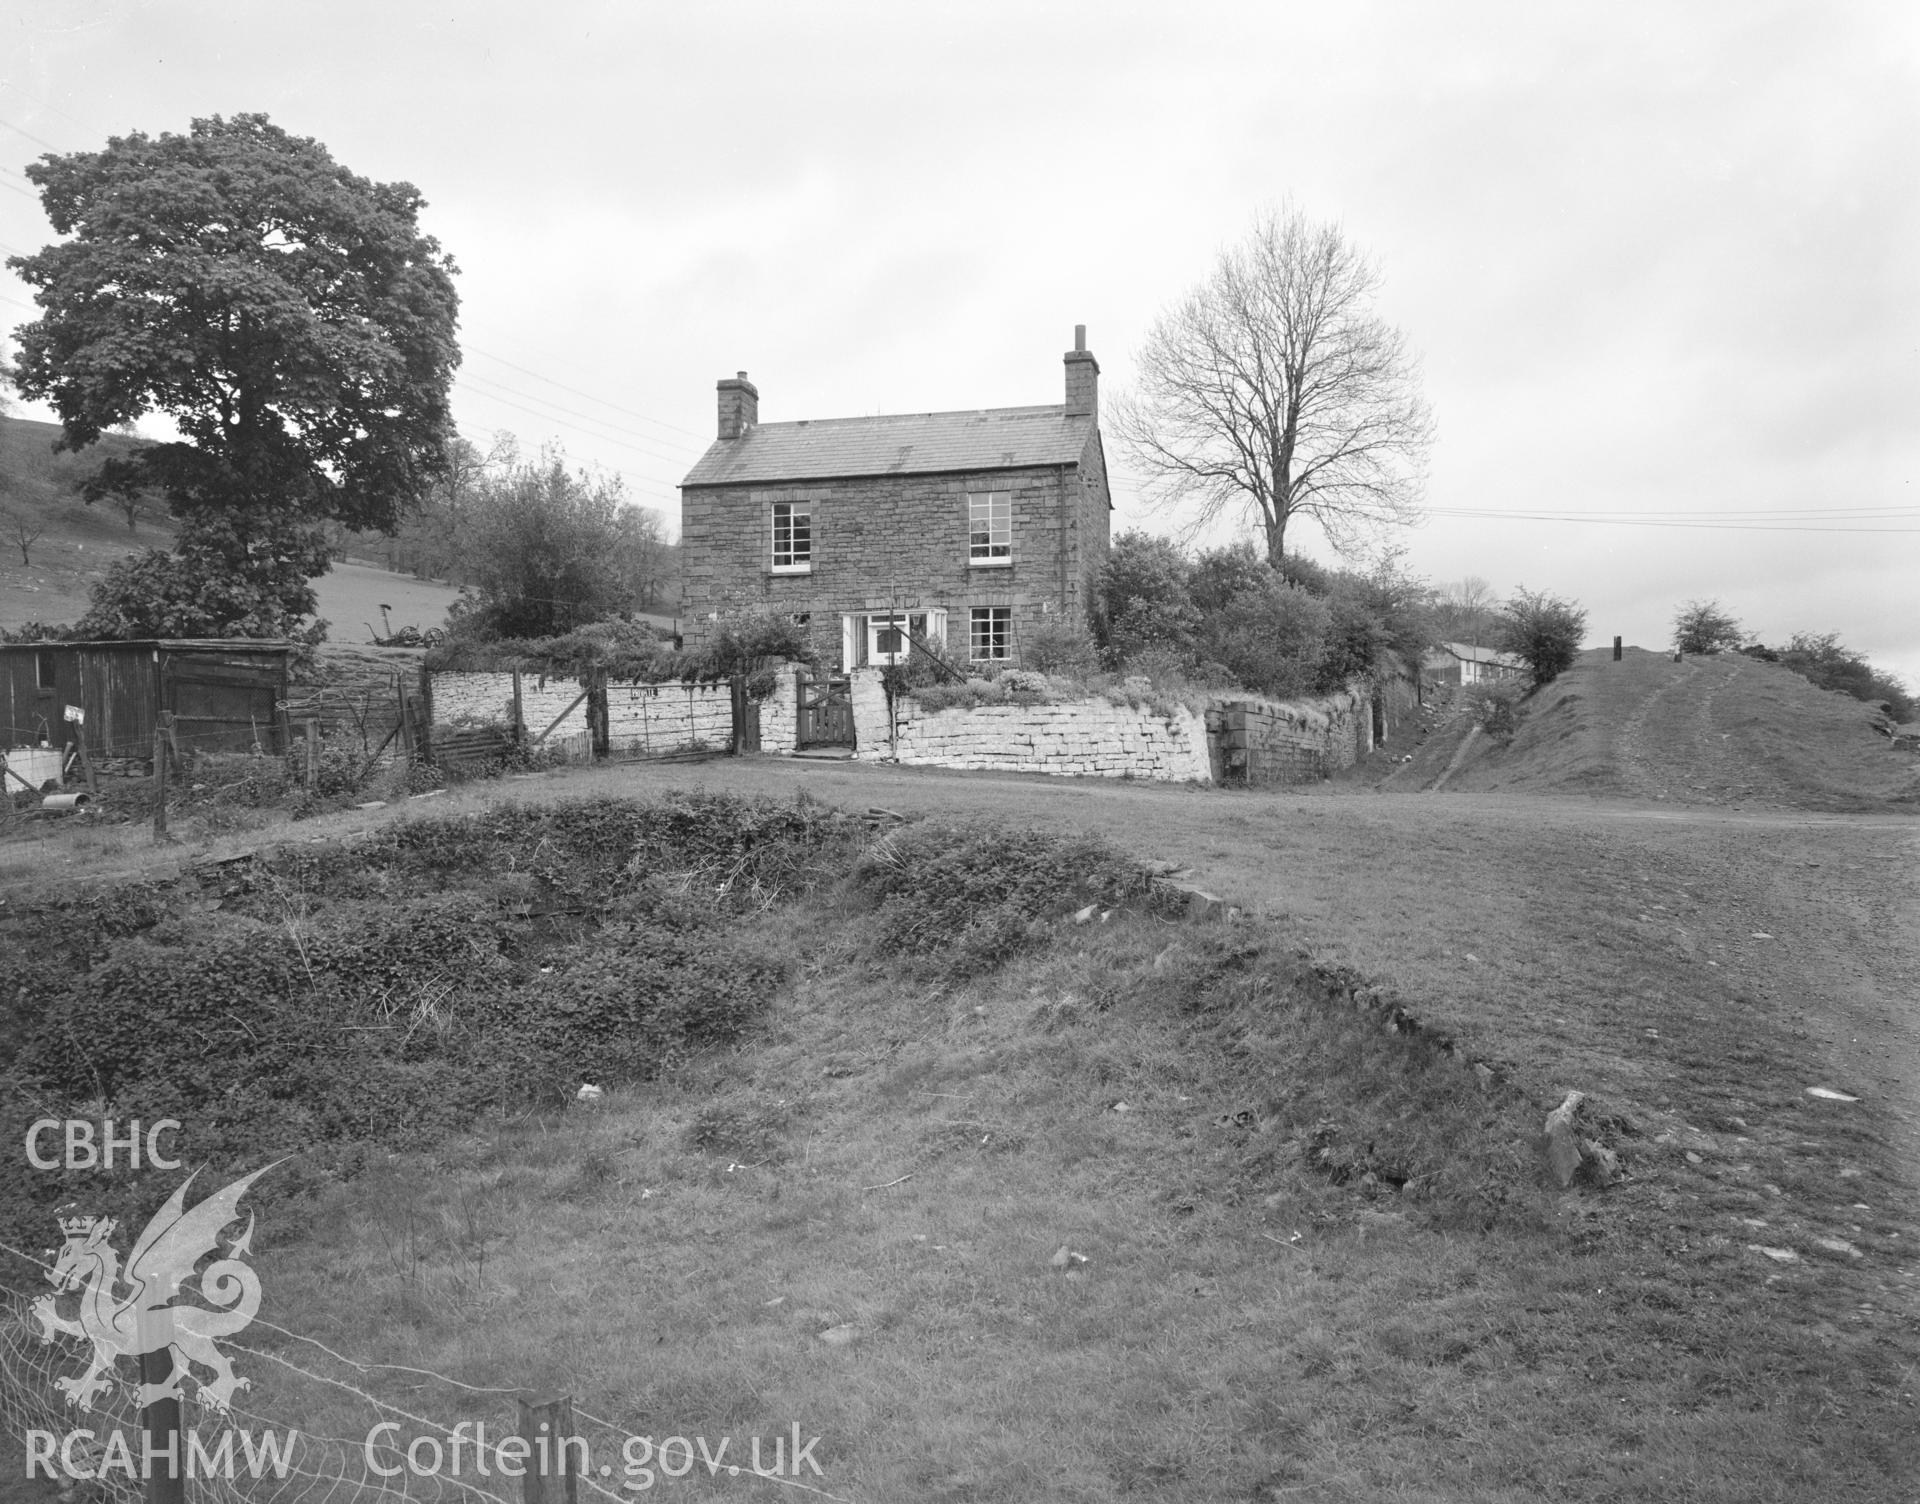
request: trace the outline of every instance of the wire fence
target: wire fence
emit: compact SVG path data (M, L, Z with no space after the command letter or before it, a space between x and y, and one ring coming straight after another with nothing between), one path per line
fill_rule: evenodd
M844 1494L804 1481L798 1457L758 1450L717 1460L684 1439L644 1436L568 1401L543 1403L527 1389L478 1385L421 1367L356 1360L319 1341L255 1316L241 1339L221 1344L242 1379L239 1402L222 1411L202 1402L198 1387L182 1405L178 1448L192 1504L524 1504L526 1475L541 1473L547 1500L562 1500L553 1466L570 1473L582 1499L632 1500L699 1467L742 1500L806 1496L853 1504ZM96 1354L89 1338L49 1327L40 1314L67 1316L72 1302L0 1291L0 1427L25 1448L29 1476L50 1477L94 1504L139 1504L145 1497L142 1466L146 1442L132 1355L109 1356L104 1372L108 1382L80 1409L62 1387L86 1375ZM551 1446L529 1426L529 1415L565 1417L565 1429ZM21 1250L0 1244L0 1250L48 1268ZM155 1450L155 1468L166 1469L165 1450ZM405 1391L404 1403L378 1392Z

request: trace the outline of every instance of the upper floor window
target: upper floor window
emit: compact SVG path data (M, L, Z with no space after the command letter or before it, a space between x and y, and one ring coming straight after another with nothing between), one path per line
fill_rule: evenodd
M793 503L775 503L772 508L771 568L773 572L803 573L812 570L810 506Z
M1011 564L1011 493L1006 491L972 493L969 497L970 517L970 566Z

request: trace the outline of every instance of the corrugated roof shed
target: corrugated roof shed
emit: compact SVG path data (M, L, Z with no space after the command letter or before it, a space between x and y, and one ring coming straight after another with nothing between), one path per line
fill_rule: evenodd
M1068 416L1062 406L1048 406L759 424L738 439L717 440L680 484L686 487L821 480L881 475L1006 469L1078 463L1095 428L1092 415Z

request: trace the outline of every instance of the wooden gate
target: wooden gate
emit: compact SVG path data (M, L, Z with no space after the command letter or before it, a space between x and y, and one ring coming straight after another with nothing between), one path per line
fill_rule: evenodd
M811 678L798 678L798 743L800 747L827 746L853 747L856 742L851 702L851 679L846 677Z

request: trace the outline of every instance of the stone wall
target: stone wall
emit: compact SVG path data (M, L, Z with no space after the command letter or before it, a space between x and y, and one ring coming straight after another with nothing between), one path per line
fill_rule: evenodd
M732 704L729 684L656 683L610 680L606 684L609 755L617 757L662 755L701 745L723 752L732 742ZM429 696L433 727L448 728L463 715L510 726L513 712L513 672L444 672L431 675ZM530 737L540 735L564 709L567 713L547 738L545 746L567 738L589 738L587 702L567 707L582 692L579 680L521 672L522 721ZM762 751L791 752L796 745L797 717L791 669L776 665L776 691L760 703Z
M987 706L926 712L909 696L900 699L891 723L879 670L865 669L853 673L853 700L859 758L970 769L1207 783L1211 778L1204 722L1200 716L1179 706L1168 713L1095 699L1060 704Z
M732 696L728 684L652 683L610 680L607 685L609 754L616 757L649 756L684 750L699 744L715 750L725 750L732 742Z
M1246 698L1223 701L1209 708L1206 718L1215 780L1224 783L1294 784L1318 781L1357 762L1419 705L1417 682L1411 675L1394 674L1376 683L1359 682L1340 694L1295 701Z
M792 753L798 746L798 703L794 672L791 666L783 664L775 668L775 689L759 703L760 749L763 753Z
M1370 744L1371 714L1364 697L1351 693L1295 702L1237 700L1210 707L1207 716L1208 733L1214 748L1216 774L1221 782L1259 784L1297 784L1321 780L1339 769L1352 765Z
M436 672L429 677L429 704L432 728L446 727L463 716L512 725L515 675L510 671ZM586 701L568 707L581 694L582 685L572 678L521 673L521 718L530 736L538 736L565 711L565 716L551 733L554 738L587 732Z

